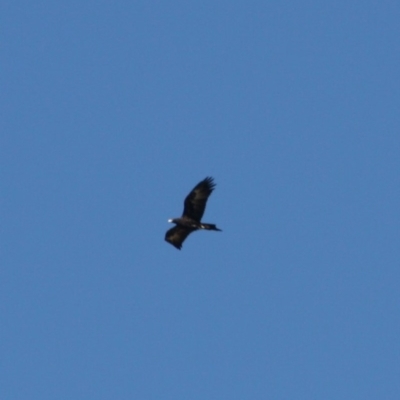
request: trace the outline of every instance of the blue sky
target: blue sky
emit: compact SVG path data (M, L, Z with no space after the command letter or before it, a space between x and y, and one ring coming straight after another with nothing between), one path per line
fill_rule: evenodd
M83 1L55 2L3 1L0 7L1 57L1 135L0 398L5 399L97 399L202 399L311 399L400 399L400 214L399 210L400 134L400 4L396 1L170 1ZM163 241L169 218L180 216L186 194L205 176L213 176L217 184L203 219L217 224L224 232L195 232L179 251Z

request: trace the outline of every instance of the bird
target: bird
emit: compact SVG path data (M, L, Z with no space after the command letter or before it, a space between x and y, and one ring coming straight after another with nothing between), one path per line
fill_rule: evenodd
M176 226L167 231L165 235L165 240L178 249L181 250L182 244L189 234L197 230L205 230L222 231L214 224L201 222L205 209L208 198L216 186L212 177L206 177L205 179L198 183L186 197L184 203L184 209L181 217L169 219L168 222L177 224Z

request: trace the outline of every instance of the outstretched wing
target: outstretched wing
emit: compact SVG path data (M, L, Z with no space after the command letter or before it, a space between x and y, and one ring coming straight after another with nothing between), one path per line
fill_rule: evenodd
M196 185L186 198L184 204L184 211L182 217L186 217L194 220L200 222L205 210L207 200L210 195L214 189L215 185L212 177L206 177L205 179Z
M178 249L180 250L182 246L182 244L189 234L195 230L194 228L191 228L183 226L177 225L166 232L165 239L168 242Z

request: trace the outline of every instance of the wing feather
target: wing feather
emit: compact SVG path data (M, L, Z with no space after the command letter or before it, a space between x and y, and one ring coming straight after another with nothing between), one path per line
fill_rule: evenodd
M205 179L197 184L187 196L184 202L184 209L182 217L190 218L196 221L200 222L205 210L206 205L208 198L214 189L215 188L215 184L212 177L206 177Z
M179 225L176 225L176 226L167 231L164 239L175 247L180 250L182 246L182 244L189 234L195 230L194 228L187 227Z

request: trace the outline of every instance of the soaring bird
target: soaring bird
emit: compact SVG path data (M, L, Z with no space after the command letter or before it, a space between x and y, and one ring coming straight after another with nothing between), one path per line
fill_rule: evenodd
M176 226L167 231L165 236L165 240L180 250L184 241L191 232L202 229L207 230L222 231L217 228L215 224L207 223L202 223L201 219L204 213L207 201L208 198L214 189L215 185L212 177L207 177L197 184L187 196L184 202L184 210L182 216L178 218L169 219L168 222L175 223Z

